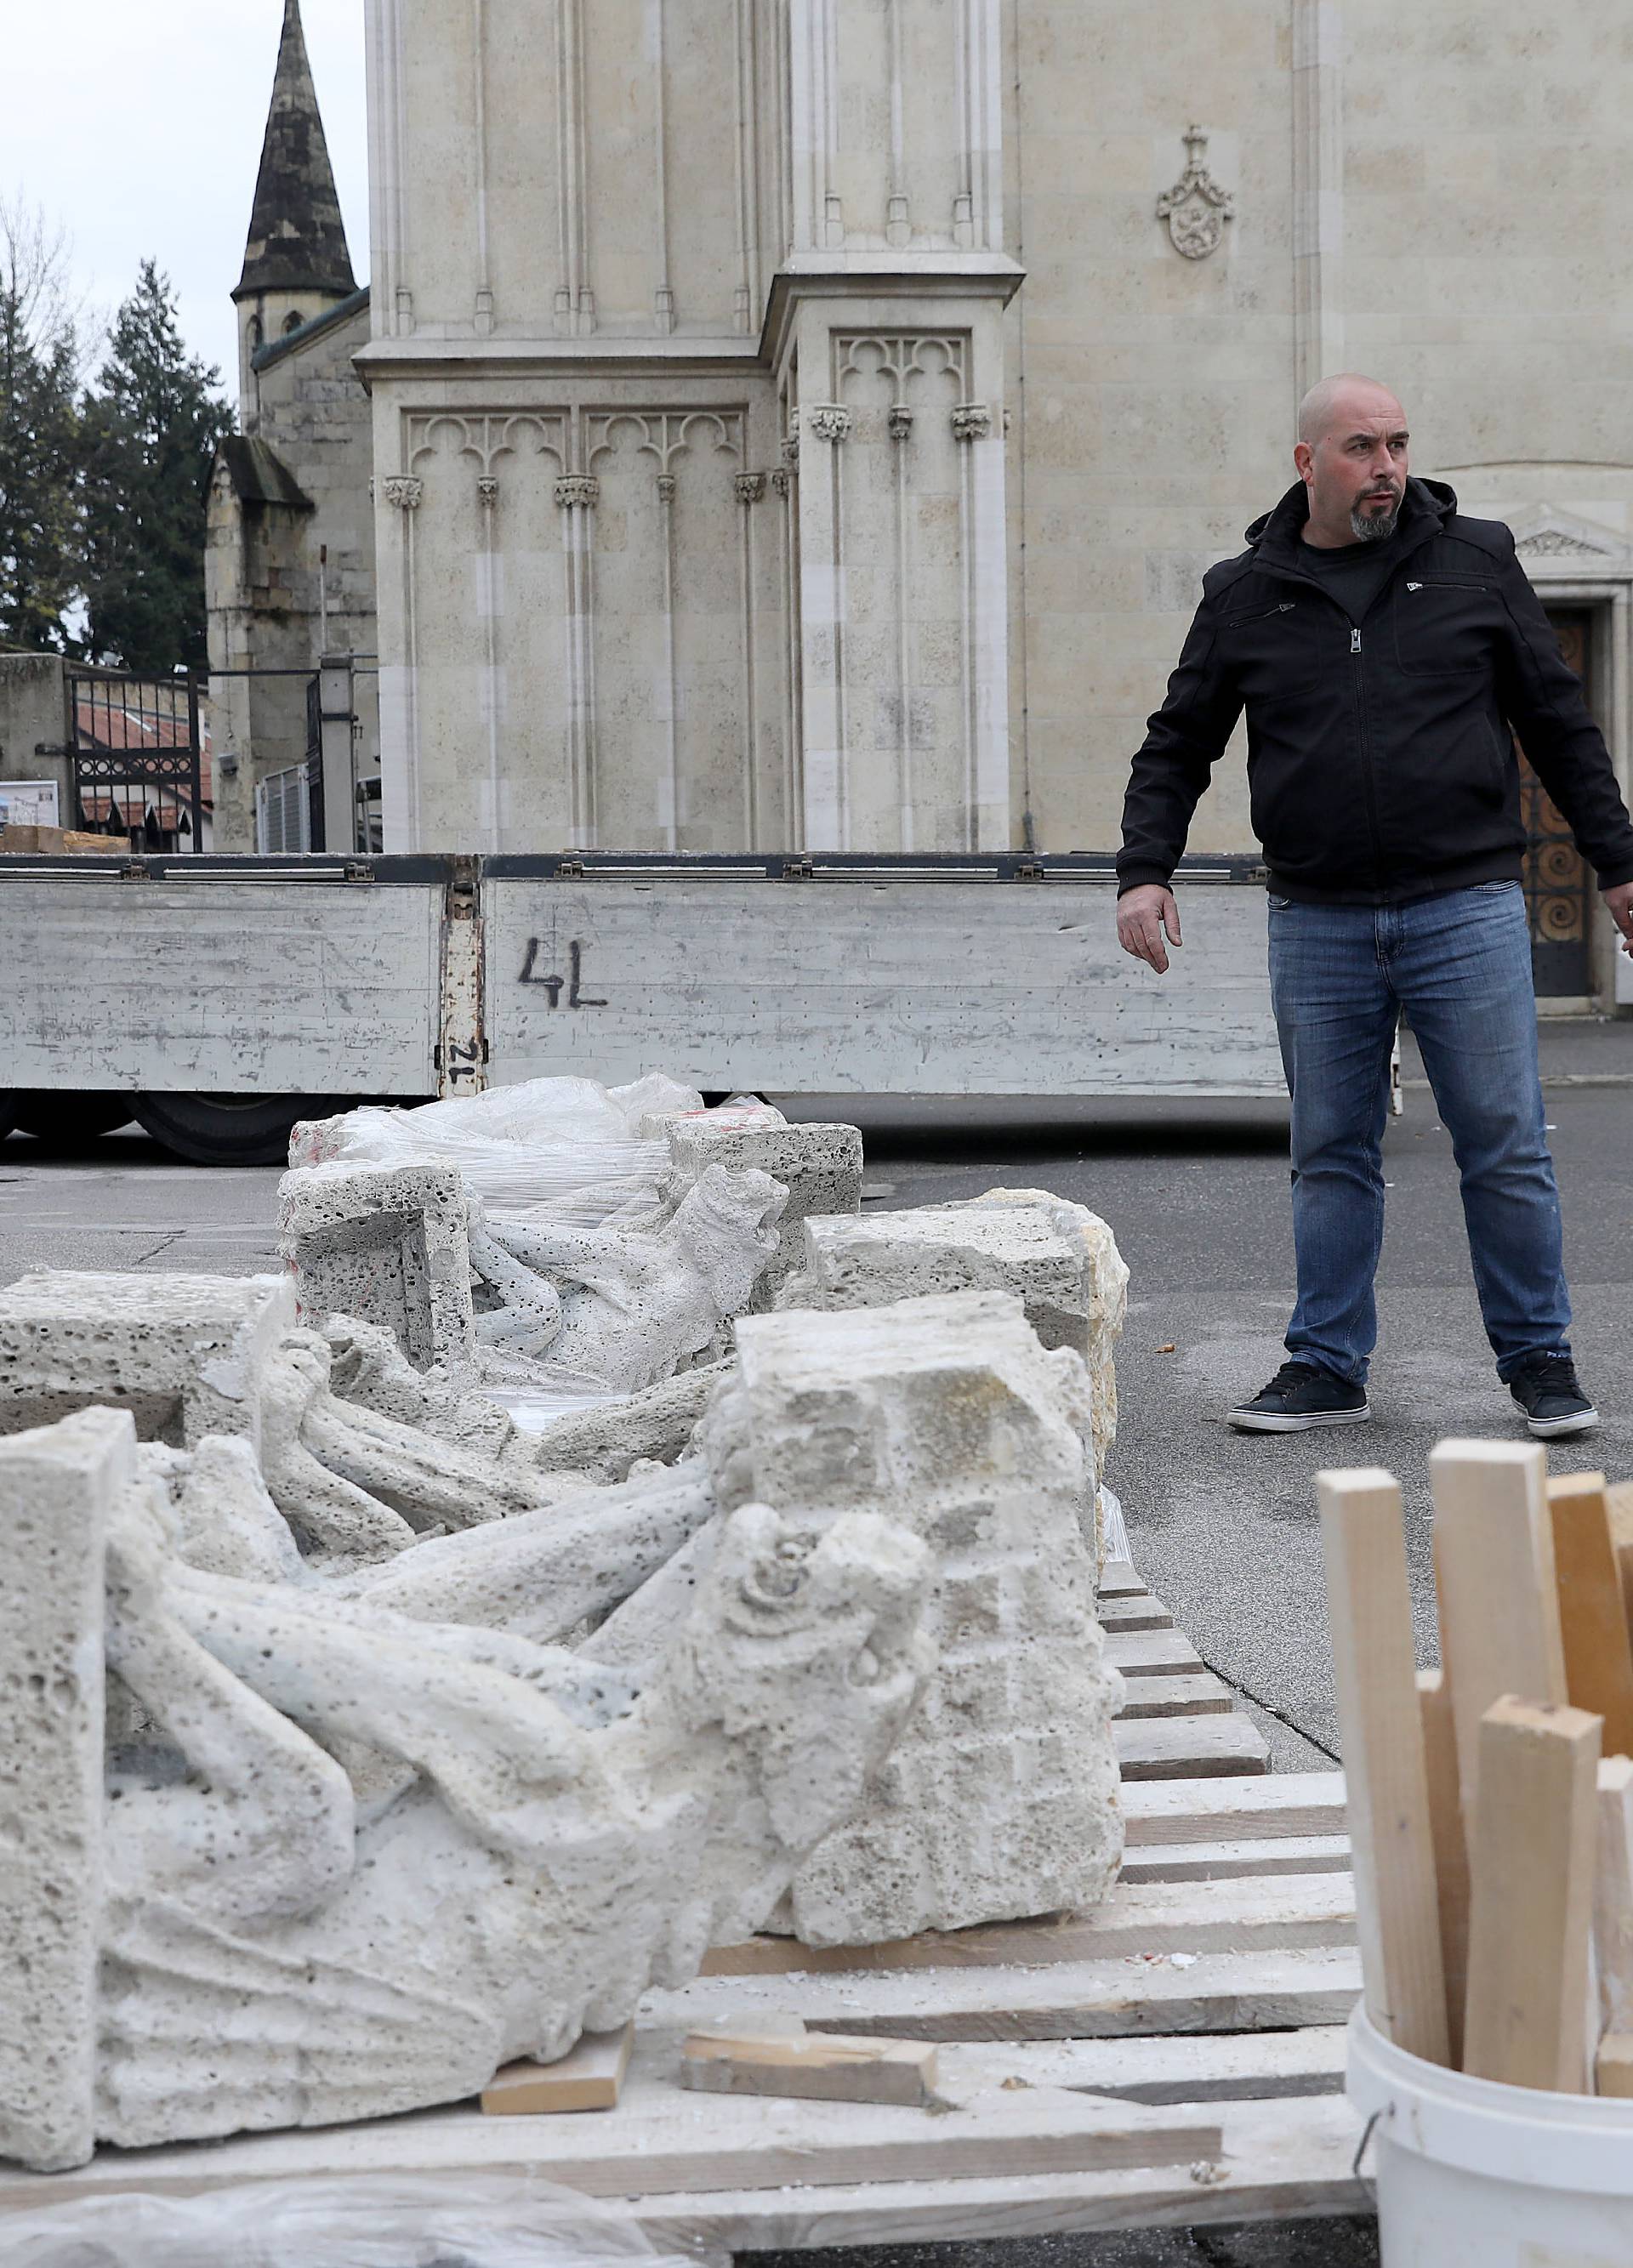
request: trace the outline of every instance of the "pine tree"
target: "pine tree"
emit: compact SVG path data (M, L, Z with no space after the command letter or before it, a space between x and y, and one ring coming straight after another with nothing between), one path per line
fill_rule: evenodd
M209 476L218 445L233 430L233 411L218 394L219 372L185 353L170 283L149 260L113 326L107 360L85 401L85 595L92 658L150 674L207 666L203 562Z
M63 651L71 642L64 618L77 594L79 577L79 322L69 295L67 244L50 232L39 212L0 202L0 643L30 650Z

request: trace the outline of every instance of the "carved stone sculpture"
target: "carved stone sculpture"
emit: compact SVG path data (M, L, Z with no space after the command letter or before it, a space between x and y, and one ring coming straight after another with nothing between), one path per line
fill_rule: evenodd
M722 1513L585 1643L584 1652L638 1675L707 1572L730 1508L762 1498L808 1533L861 1507L887 1506L931 1547L937 1568L930 1624L938 1664L901 1743L871 1781L863 1807L801 1869L781 1921L808 1944L864 1943L1095 1904L1115 1881L1123 1844L1111 1722L1122 1682L1105 1660L1095 1607L1096 1569L1081 1518L1090 1488L1089 1377L1075 1349L1044 1350L1013 1293L990 1292L919 1298L848 1313L785 1313L739 1321L739 1374L721 1388L699 1434Z
M561 2055L582 2031L622 2023L648 1985L689 1981L708 1946L763 1925L807 1852L850 1813L912 1706L927 1660L922 1625L929 1556L907 1533L868 1511L792 1526L762 1506L743 1506L717 1527L711 1562L637 1697L617 1677L491 1631L403 1622L373 1601L202 1573L179 1558L166 1491L140 1467L129 1415L97 1409L0 1443L0 1652L17 1678L8 1864L0 1875L0 2152L48 2171L84 2163L99 2139L128 2146L378 2116L468 2097L510 2058ZM104 1788L104 1664L146 1711L172 1760L129 1764ZM365 1802L341 1758L355 1749L390 1760L398 1786Z
M672 1117L667 1128L671 1166L670 1195L677 1198L696 1184L712 1163L734 1170L758 1169L783 1187L788 1195L780 1219L779 1248L759 1283L761 1296L773 1292L804 1256L803 1223L809 1217L860 1212L864 1148L859 1130L845 1123L733 1124L724 1111Z
M335 1162L292 1169L280 1182L278 1196L279 1251L296 1279L301 1317L319 1329L332 1313L391 1329L410 1361L421 1371L437 1364L455 1372L469 1367L475 1347L465 1194L458 1170L451 1165L360 1166Z

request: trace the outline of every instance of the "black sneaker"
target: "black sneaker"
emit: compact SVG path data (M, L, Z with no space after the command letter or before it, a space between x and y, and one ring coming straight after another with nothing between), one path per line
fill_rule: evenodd
M1289 1432L1368 1422L1371 1414L1364 1387L1346 1383L1319 1366L1292 1359L1282 1365L1274 1379L1255 1396L1227 1412L1228 1421L1237 1430L1267 1432Z
M1571 1358L1563 1351L1529 1356L1512 1374L1508 1381L1512 1396L1526 1412L1529 1433L1539 1439L1558 1439L1590 1431L1599 1424L1599 1415L1581 1389Z

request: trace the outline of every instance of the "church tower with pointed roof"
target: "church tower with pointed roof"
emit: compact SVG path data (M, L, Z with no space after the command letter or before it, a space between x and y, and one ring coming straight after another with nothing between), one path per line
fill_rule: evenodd
M254 409L254 356L353 296L357 287L300 16L299 0L287 0L242 274L233 295L239 310L241 400L247 425Z

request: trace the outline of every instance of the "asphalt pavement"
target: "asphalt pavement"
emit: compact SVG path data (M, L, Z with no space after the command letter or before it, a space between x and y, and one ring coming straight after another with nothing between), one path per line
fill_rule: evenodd
M1334 1435L1240 1437L1227 1427L1223 1410L1275 1370L1293 1289L1284 1104L807 1098L790 1116L851 1117L866 1136L868 1211L975 1196L992 1187L1044 1187L1090 1206L1112 1224L1131 1270L1130 1319L1119 1359L1120 1425L1108 1477L1122 1498L1138 1565L1213 1668L1236 1688L1267 1734L1277 1769L1323 1769L1337 1754L1313 1476L1328 1462L1382 1464L1402 1481L1422 1661L1436 1658L1430 1603L1428 1453L1447 1434L1523 1439L1518 1411L1495 1377L1474 1301L1448 1138L1409 1053L1404 1108L1385 1138L1388 1222L1378 1282L1381 1329L1371 1425ZM184 1167L131 1127L74 1153L17 1134L0 1143L0 1284L42 1266L243 1274L275 1268L275 1170ZM1596 1436L1551 1453L1554 1470L1598 1467L1633 1476L1633 1020L1545 1024L1543 1055L1552 1142L1563 1191L1578 1363L1605 1422ZM1377 2256L1370 2224L1325 2222L1249 2231L1161 2232L956 2247L960 2267L1077 2268L1370 2268ZM846 2268L929 2268L953 2247L845 2255Z

